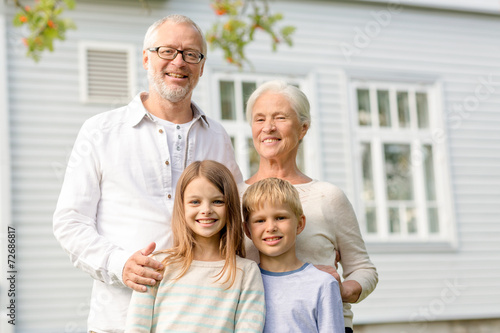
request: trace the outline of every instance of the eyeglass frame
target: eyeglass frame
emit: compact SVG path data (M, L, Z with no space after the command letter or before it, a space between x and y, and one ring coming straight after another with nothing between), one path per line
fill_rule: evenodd
M157 47L147 48L148 51L152 52L156 52L159 58L165 60L174 60L177 56L180 53L184 62L191 64L198 64L205 58L204 54L198 51L194 50L179 50L171 47L165 46L159 46ZM186 61L184 57L184 52L186 52L187 51L195 51L199 53L200 54L199 61L195 63ZM158 51L162 47L174 50L176 51L172 59L168 59L164 58L161 57Z

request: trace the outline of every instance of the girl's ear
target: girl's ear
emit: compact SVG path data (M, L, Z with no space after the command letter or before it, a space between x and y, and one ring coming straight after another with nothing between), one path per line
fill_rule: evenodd
M299 219L298 218L297 231L297 235L299 235L304 229L306 224L306 220L305 215L301 215Z

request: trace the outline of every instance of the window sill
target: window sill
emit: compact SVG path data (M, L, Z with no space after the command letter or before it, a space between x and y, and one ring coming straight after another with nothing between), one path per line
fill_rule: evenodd
M445 241L437 242L416 242L418 241L406 242L401 241L399 242L366 242L367 250L369 254L376 253L412 253L416 252L427 253L451 253L457 251L457 246L451 242L443 242Z

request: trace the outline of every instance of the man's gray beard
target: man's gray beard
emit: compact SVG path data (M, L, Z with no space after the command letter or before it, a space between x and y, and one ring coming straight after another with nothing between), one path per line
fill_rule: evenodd
M156 92L165 99L173 103L179 102L185 98L188 94L190 90L190 83L184 87L170 87L165 83L164 79L165 73L159 72L153 73L153 70L148 70L148 77L149 81Z

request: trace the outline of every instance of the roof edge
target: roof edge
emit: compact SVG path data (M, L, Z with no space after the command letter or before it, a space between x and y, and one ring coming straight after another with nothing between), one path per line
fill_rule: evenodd
M430 0L394 0L390 1L374 0L355 0L361 2L384 3L395 5L399 5L416 7L431 8L436 9L457 11L498 15L500 15L500 0L478 0L474 1L460 0L440 0L436 1Z

